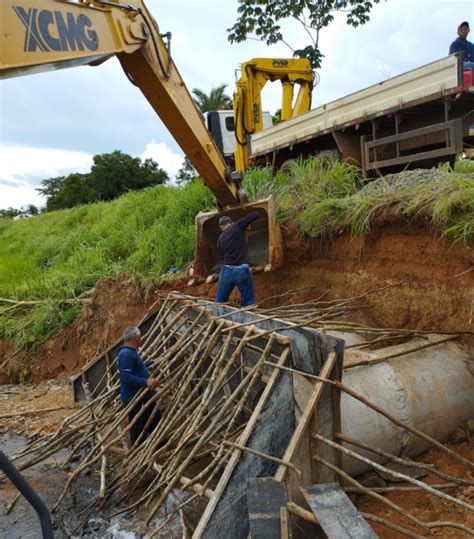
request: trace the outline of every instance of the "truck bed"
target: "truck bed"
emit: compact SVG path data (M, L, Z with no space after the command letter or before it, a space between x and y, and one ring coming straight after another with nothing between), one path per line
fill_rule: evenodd
M300 116L280 123L268 129L253 135L251 139L251 154L252 158L267 154L323 135L383 116L463 91L462 82L462 63L457 55L451 55L379 83L318 107Z

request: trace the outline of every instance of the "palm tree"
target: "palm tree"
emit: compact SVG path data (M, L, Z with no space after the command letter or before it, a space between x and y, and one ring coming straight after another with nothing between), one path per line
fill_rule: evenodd
M233 107L232 99L224 92L228 84L222 84L216 88L212 87L209 94L207 94L202 90L195 88L191 91L194 96L194 100L202 112L206 112L218 110L231 110Z

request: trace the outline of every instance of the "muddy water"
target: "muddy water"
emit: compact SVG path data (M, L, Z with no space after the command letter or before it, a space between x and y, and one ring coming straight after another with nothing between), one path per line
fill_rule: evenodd
M119 506L114 506L102 511L97 511L90 516L86 524L80 532L72 533L82 519L80 513L94 498L98 490L98 478L90 474L80 476L74 494L68 496L61 506L65 509L59 522L58 517L53 517L55 524L54 535L56 539L65 539L69 537L91 539L143 539L146 535L145 531L153 529L162 521L159 517L146 529L141 520L131 515L107 518L107 514L117 510ZM5 508L16 496L17 490L7 479L0 482L0 539L42 539L39 519L33 509L23 497L19 499L10 514L6 515ZM49 507L53 505L61 493L67 479L67 472L58 467L65 457L65 453L59 453L21 473ZM19 436L10 436L0 433L0 449L10 457L16 452L24 448L27 442L26 438ZM178 518L167 526L166 537L182 537ZM177 490L174 495L182 499L183 494ZM170 506L165 509L171 512L174 508Z

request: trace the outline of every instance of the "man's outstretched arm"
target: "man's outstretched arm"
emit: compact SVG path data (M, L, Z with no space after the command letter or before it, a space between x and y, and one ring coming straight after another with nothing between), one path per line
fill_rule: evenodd
M237 225L242 229L244 229L253 222L257 220L260 216L260 213L257 211L253 211L249 213L249 214L242 218L237 221L236 224Z

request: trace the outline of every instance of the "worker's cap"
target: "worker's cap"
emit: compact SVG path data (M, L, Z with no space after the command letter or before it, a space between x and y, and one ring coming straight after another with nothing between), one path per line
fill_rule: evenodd
M228 216L224 216L226 215L219 217L219 226L224 226L224 225L232 223L232 219Z
M127 327L124 331L123 336L124 341L127 341L136 337L142 336L141 335L141 333L138 327L132 326L131 327Z
M463 27L468 27L466 28L470 29L468 21L464 21L458 26L458 30L459 30Z

